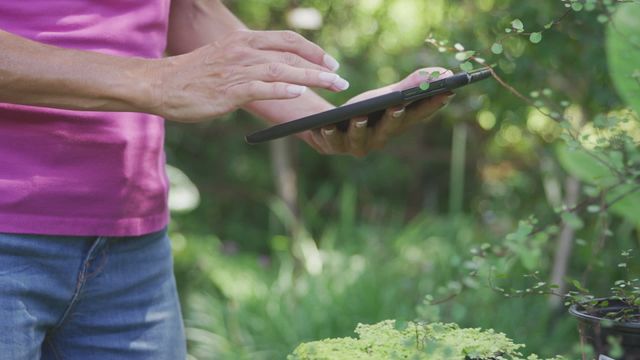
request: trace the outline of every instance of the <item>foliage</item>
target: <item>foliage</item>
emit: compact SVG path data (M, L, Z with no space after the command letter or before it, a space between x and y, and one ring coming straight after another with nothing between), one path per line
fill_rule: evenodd
M640 114L640 34L640 25L638 21L640 17L640 6L636 3L628 3L620 5L607 29L607 57L612 78L618 92L625 101L635 110L636 114Z
M559 122L563 130L559 133L565 143L557 147L558 162L573 176L590 184L588 199L579 204L568 204L557 210L565 228L580 229L584 223L580 216L583 210L600 215L598 250L602 250L603 239L611 235L608 219L609 212L622 216L639 225L640 187L640 150L638 146L638 117L633 108L638 102L637 91L640 87L636 74L640 68L640 53L636 43L640 26L636 20L640 12L640 3L621 1L608 1L602 3L608 25L607 49L610 73L619 91L631 108L596 115L591 123L583 124L584 119L577 119L569 112L562 113L554 109L568 106L567 102L556 105L552 96L553 92L547 88L541 91L547 98L543 100L536 100L540 95L538 91L531 92L530 97L525 96L494 73L494 77L509 91L550 119ZM506 236L504 244L500 248L500 257L518 258L528 270L533 270L540 255L540 245L559 230L556 224L540 225L534 217L526 221L521 221L516 231ZM542 41L542 33L556 25L571 11L595 11L597 2L593 1L585 3L573 1L564 3L568 10L559 18L548 23L543 30L526 33L524 23L519 19L512 20L509 27L505 28L506 36L492 44L491 52L497 56L503 53L502 43L506 38L528 35L530 43L537 44ZM533 286L522 290L507 291L494 285L494 289L510 297L540 294L567 296L569 304L575 301L582 303L587 299L594 299L593 295L557 292L561 285L540 281L537 270L531 277L539 281ZM456 52L456 60L467 62L460 65L470 69L472 61L484 67L485 60L476 56L479 51L467 50L458 42L451 48L446 48L446 42L431 38L427 41L444 52ZM614 298L618 298L631 307L624 314L614 314L618 320L635 319L637 311L635 291L621 291L617 285L628 286L630 281L617 280L612 290ZM477 270L482 271L482 266L490 266L489 277L493 277L493 271L500 266L502 274L509 270L503 261L495 262L486 259L487 251L482 251L483 255ZM581 293L588 293L582 286L576 285ZM580 283L573 279L573 285Z
M199 359L282 359L301 342L324 338L349 336L358 322L374 323L388 317L408 320L418 317L424 321L435 322L446 320L473 327L481 323L507 333L549 357L555 348L565 352L565 341L573 332L570 318L556 319L552 330L546 327L554 315L527 311L532 308L545 308L545 299L524 299L518 302L509 301L473 279L457 280L460 269L468 269L471 264L465 263L464 254L477 240L489 242L489 238L477 238L483 226L467 218L439 218L420 216L408 224L398 221L381 224L356 223L345 228L341 221L327 223L326 232L320 236L319 254L322 261L322 271L315 275L296 267L288 253L286 244L293 238L282 236L273 237L271 244L275 255L269 258L234 252L212 237L200 238L173 232L174 242L186 241L176 251L176 267L182 291L191 354ZM461 294L455 301L432 307L424 293L440 298L468 286L476 290ZM481 309L500 309L506 313L519 315L517 323L510 317L495 316L495 312ZM551 338L531 338L530 332L550 334ZM340 242L343 231L351 234L348 242Z
M185 308L191 357L199 359L282 359L301 341L350 336L355 325L392 319L458 323L462 326L497 329L546 357L560 352L571 359L581 354L573 321L548 303L547 295L559 292L559 285L550 281L562 235L571 229L571 253L565 265L566 275L596 298L634 287L640 265L622 258L620 252L638 248L638 176L640 129L637 112L637 49L633 44L636 34L638 1L593 0L540 2L480 0L454 2L410 0L362 1L314 0L228 1L235 13L256 29L288 28L287 15L299 7L310 8L322 14L321 29L297 29L341 60L341 75L353 84L348 93L321 93L337 105L359 92L395 81L419 67L437 65L455 69L492 65L502 82L485 82L461 90L455 100L429 124L419 125L386 148L361 160L320 156L298 142L290 148L298 185L298 207L293 212L276 199L268 146L250 147L242 142L242 136L262 125L242 111L219 121L193 126L167 124L167 160L187 173L200 192L200 205L194 212L175 214L172 227L178 282ZM467 149L451 157L454 138L464 132ZM569 182L578 179L579 183L576 199L571 201Z
M400 359L460 360L471 359L523 359L521 354L518 350L524 345L514 343L502 333L497 333L492 330L483 330L475 328L467 329L462 329L455 324L434 323L428 324L408 322L403 329L398 329L394 320L388 320L372 325L359 324L354 331L359 335L359 339L349 338L328 339L301 344L295 349L289 360L325 360L369 359L373 360ZM531 355L525 359L531 360L540 359L535 355Z

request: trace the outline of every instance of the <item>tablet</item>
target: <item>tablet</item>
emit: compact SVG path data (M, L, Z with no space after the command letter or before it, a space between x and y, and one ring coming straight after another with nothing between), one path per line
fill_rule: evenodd
M339 130L346 131L349 125L349 120L356 117L368 117L368 126L373 126L381 117L386 109L402 104L408 104L412 102L448 92L452 90L490 77L492 72L488 69L483 69L471 72L463 72L438 80L429 83L428 87L416 87L389 93L361 101L341 106L330 110L276 125L253 133L244 137L249 144L254 144L276 139L304 131L323 127L335 124Z

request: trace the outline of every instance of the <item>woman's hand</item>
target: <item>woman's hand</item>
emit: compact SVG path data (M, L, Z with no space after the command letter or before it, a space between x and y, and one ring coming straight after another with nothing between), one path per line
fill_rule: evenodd
M373 127L367 127L367 117L351 119L349 127L345 133L333 126L327 127L310 131L302 137L311 145L322 154L350 154L357 157L362 157L372 150L382 148L392 136L403 132L410 126L416 123L427 119L448 103L453 93L443 94L414 103L406 107L403 106L386 110L379 122ZM418 70L399 82L391 85L363 93L349 100L346 104L393 92L417 86L422 82L452 76L452 71L437 67L431 67ZM434 79L428 79L433 71L437 71L442 75Z
M232 33L221 41L208 45L186 54L153 61L148 69L150 78L156 81L151 90L151 102L148 111L177 122L197 122L215 118L235 110L243 105L256 100L289 99L299 97L309 87L317 87L341 92L349 87L349 83L333 72L339 67L337 61L327 54L318 46L292 31L256 31L240 30Z

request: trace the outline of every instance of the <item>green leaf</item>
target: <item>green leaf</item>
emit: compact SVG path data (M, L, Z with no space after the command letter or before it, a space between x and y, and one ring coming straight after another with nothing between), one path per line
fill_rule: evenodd
M640 115L640 80L633 77L633 74L640 69L640 20L640 3L630 3L620 4L612 19L607 29L607 36L606 49L610 75L617 91L625 102Z
M519 30L523 30L524 26L521 20L519 19L514 19L511 23L513 29Z
M561 214L562 221L570 227L576 230L580 229L584 226L584 222L575 213L569 212L565 212Z
M630 194L629 191L633 190L636 185L624 185L607 193L606 200L609 202L614 200L625 194L627 194L610 207L611 212L612 212L627 219L640 226L640 191L636 191Z
M467 61L460 65L460 69L464 71L468 72L473 70L473 66L471 62Z
M499 43L494 43L491 47L491 49L492 53L497 54L501 54L503 51L503 46Z
M572 284L575 288L581 292L586 293L590 292L585 288L582 285L578 280L572 279L570 280Z
M424 91L425 90L426 90L430 87L430 83L425 81L420 83L419 88Z
M596 160L583 149L570 150L566 145L561 145L556 148L556 156L561 165L568 173L581 180L590 184L605 187L614 184L617 180L608 168L604 165Z
M600 211L601 209L599 205L589 205L587 208L587 212L594 213L596 213Z
M539 32L534 32L530 34L529 38L530 42L535 44L539 43L542 39L542 34Z
M463 51L462 52L458 52L455 56L456 60L460 61L464 61L468 59L475 54L475 51Z
M580 2L574 2L571 4L571 8L575 11L581 11L583 8L583 4Z

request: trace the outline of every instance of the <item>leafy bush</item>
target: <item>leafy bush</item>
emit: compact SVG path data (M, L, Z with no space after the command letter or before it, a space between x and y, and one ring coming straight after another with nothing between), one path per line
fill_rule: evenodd
M397 329L395 320L388 320L372 325L357 324L355 332L359 335L359 339L349 338L328 339L301 344L294 351L287 359L292 360L349 360L353 359L374 360L402 359L449 360L479 360L486 359L518 360L524 359L519 351L524 345L514 343L502 333L497 333L492 330L470 329L462 329L455 324L447 324L439 323L425 324L409 322L404 329ZM526 360L536 360L541 359L536 355L529 355Z
M406 225L401 221L378 224L356 222L347 228L342 221L326 222L325 232L319 236L321 246L317 249L322 265L321 272L314 274L308 272L303 264L297 265L287 250L291 237L275 236L271 242L275 256L267 257L229 251L220 240L212 236L200 237L191 234L173 233L176 250L176 269L184 304L190 355L198 359L283 359L301 342L332 337L350 336L357 323L374 323L386 318L410 320L417 318L430 322L455 321L466 327L481 324L509 334L546 354L566 350L567 343L572 344L576 341L570 320L554 318L553 314L529 311L536 308L545 308L545 299L534 298L516 302L510 301L472 278L459 281L460 270L471 270L463 255L473 246L489 240L478 223L463 217L445 218L418 216ZM441 299L464 287L473 287L474 291L460 294L455 301L433 306L425 297L425 293ZM547 333L552 338L530 337L531 333ZM351 234L347 241L341 241L344 232Z

